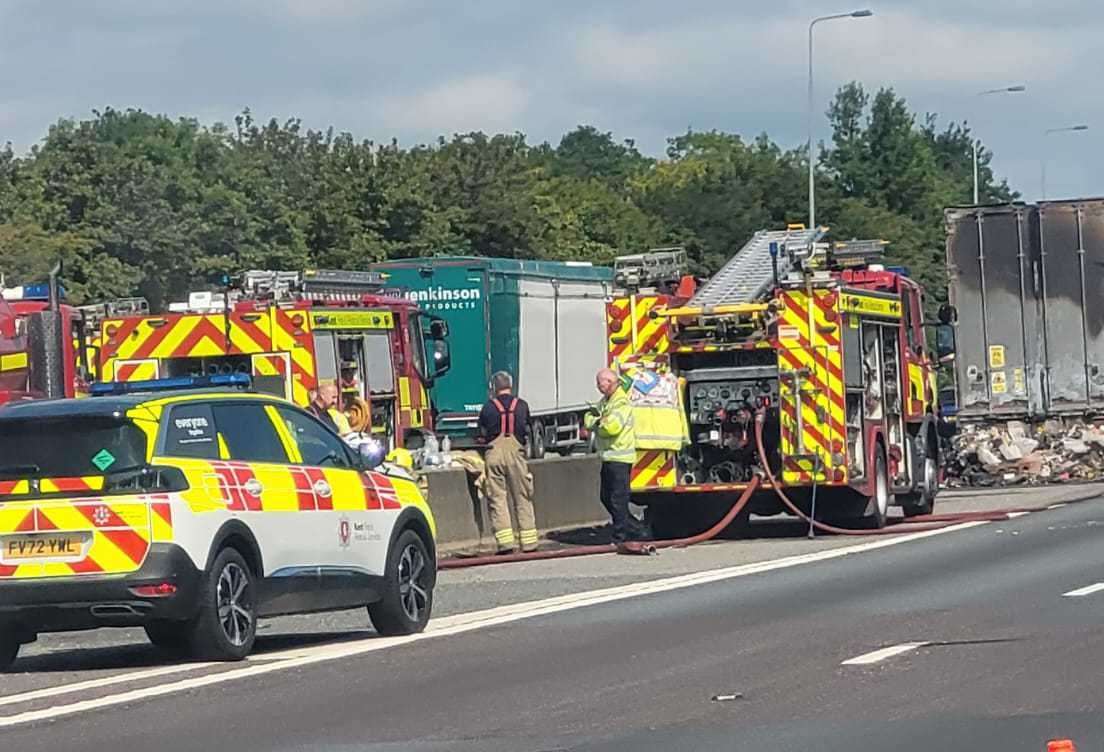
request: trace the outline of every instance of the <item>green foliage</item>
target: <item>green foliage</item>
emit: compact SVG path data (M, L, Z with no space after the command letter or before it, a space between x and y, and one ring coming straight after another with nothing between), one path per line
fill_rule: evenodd
M360 268L381 259L455 253L542 259L577 259L609 264L615 256L661 245L685 244L699 274L709 274L756 230L806 220L806 164L805 150L785 151L764 134L749 142L735 134L691 131L670 139L664 159L647 158L632 143L585 124L566 134L556 146L529 144L523 134L466 133L411 148L355 140L349 133L305 130L298 120L260 122L246 109L230 124L204 126L191 118L172 119L135 110L105 110L84 121L59 120L26 156L0 149L0 269L10 285L42 278L56 259L65 261L64 282L76 302L142 293L157 306L225 273L252 268ZM891 89L869 95L856 83L841 88L828 112L834 136L818 157L818 218L832 226L835 237L879 237L890 241L893 257L938 292L942 283L942 206L969 201L973 133L961 122L941 128L932 114L919 119ZM990 151L979 148L981 187L985 200L1007 201L1016 195L992 174Z

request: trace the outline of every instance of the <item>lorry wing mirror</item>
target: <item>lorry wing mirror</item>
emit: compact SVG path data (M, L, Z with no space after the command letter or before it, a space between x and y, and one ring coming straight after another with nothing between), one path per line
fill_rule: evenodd
M433 343L433 366L434 379L443 375L449 370L451 364L451 356L449 344L445 339L436 339Z
M950 325L956 323L958 319L958 312L955 306L948 303L943 303L938 310L938 319L941 324L946 325Z

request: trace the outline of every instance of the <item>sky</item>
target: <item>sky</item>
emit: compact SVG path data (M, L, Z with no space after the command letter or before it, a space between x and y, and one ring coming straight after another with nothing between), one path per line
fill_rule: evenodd
M996 155L993 167L1029 200L1039 197L1045 158L1048 198L1104 195L1104 5L1094 0L868 0L852 6L827 0L557 0L0 0L0 138L22 152L44 137L50 124L62 117L82 119L108 106L227 122L247 106L258 120L298 117L309 127L351 132L358 138L414 144L469 130L524 132L532 142L553 142L581 122L629 139L650 155L662 155L667 138L692 129L718 129L753 137L764 131L785 148L806 141L807 30L815 16L870 7L873 17L826 22L815 27L815 139L830 136L824 112L835 89L853 79L870 89L891 86L919 113L936 112L942 121L967 119ZM1024 84L1024 93L978 96L980 90ZM1089 131L1044 135L1047 129L1086 123Z

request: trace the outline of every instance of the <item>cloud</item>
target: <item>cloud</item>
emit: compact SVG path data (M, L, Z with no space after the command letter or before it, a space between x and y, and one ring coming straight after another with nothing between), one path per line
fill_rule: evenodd
M407 95L398 95L385 98L374 108L383 124L391 128L421 132L431 131L436 133L476 131L512 131L521 127L521 121L530 100L530 92L518 79L508 75L476 75L450 81Z

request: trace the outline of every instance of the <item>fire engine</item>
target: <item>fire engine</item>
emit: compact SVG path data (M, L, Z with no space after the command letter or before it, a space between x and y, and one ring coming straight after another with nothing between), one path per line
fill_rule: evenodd
M632 472L633 501L647 507L657 534L683 534L715 516L756 474L774 478L786 497L818 517L884 527L889 505L901 505L906 516L931 513L938 488L939 442L934 360L925 347L922 288L901 269L883 265L884 241L822 242L827 230L792 226L785 231L760 230L719 272L698 289L690 279L674 296L645 291L612 299L607 310L610 364L626 375L637 418L638 456ZM754 498L748 510L767 515L781 511L775 488ZM672 383L670 403L664 403L663 379Z
M62 302L64 292L57 281L60 265L53 270L49 283L4 287L0 291L0 403L30 399L71 397L83 395L92 376L86 351L80 345L85 339L85 318L80 309Z
M387 288L387 276L376 272L326 270L290 271L257 270L246 272L219 291L191 292L187 302L171 304L165 313L137 312L126 315L106 315L101 322L97 345L100 380L122 382L175 377L238 373L251 374L255 390L282 396L304 406L310 403L310 391L323 381L337 382L353 430L372 433L390 447L406 445L411 435L429 431L433 425L429 389L435 379L449 370L448 325Z

